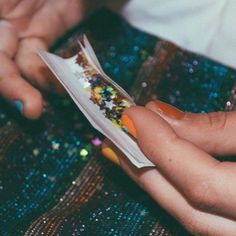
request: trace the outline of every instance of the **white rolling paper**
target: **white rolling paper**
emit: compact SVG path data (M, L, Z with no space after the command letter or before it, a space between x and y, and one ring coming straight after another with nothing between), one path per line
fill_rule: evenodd
M128 131L121 123L120 118L121 114L125 108L135 104L130 96L119 86L106 75L102 69L93 50L86 37L84 35L78 42L81 49L78 54L68 59L64 59L56 55L44 51L40 51L39 54L44 61L62 84L76 104L90 122L92 126L104 135L114 143L127 157L137 168L153 166L155 165L146 157L132 137L127 133Z

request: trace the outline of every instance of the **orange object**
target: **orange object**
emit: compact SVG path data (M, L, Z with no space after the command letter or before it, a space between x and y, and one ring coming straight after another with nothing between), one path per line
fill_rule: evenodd
M102 154L108 159L117 165L121 166L120 165L120 162L118 157L114 150L111 150L113 149L105 144L103 144L102 150Z
M168 117L179 120L182 119L185 113L173 106L163 102L157 100L156 102L155 100L155 104L157 111L157 112L162 113L162 114L167 116Z
M137 132L133 122L128 116L129 115L122 115L122 116L121 120L123 125L127 128L129 133L134 137L137 138Z

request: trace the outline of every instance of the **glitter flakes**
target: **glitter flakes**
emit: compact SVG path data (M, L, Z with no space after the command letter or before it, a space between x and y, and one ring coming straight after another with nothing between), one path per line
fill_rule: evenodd
M81 157L85 157L88 156L89 153L88 150L87 151L84 147L82 150L81 148L80 155Z
M91 141L93 145L99 147L97 146L101 146L102 142L99 138L95 137L97 138L92 139Z
M144 89L145 88L147 87L147 83L146 82L142 82L141 85Z
M226 106L230 107L232 104L230 101L227 101L226 104Z
M52 145L51 146L53 150L59 150L60 146L60 143L54 140L53 142L52 140Z
M49 178L51 182L55 182L56 180L56 176L50 176Z
M123 128L121 121L121 115L125 108L133 105L132 99L127 96L119 87L114 84L102 74L94 68L88 60L85 54L83 54L83 51L79 51L76 61L77 63L84 68L84 75L80 74L79 80L84 82L82 83L86 85L86 91L89 91L91 93L90 98L91 101L98 106L105 116L107 118L118 128ZM87 86L89 82L89 87Z
M34 148L36 149L33 149L33 154L34 156L38 156L39 154L40 153L38 148Z
M140 216L146 216L148 213L146 209L144 209L140 211Z
M105 101L105 105L108 109L112 110L113 108L114 106L115 108L115 103L114 105L113 101L107 101L109 102Z

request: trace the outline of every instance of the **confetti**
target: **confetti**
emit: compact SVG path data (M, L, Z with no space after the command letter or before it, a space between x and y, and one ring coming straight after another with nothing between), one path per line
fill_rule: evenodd
M101 146L102 142L99 138L95 138L91 140L92 144L95 146Z
M81 148L80 155L80 156L85 157L90 153L84 148L82 150Z
M105 76L100 73L88 59L84 51L80 51L77 56L76 61L77 64L83 67L84 73L80 73L80 80L83 80L83 86L85 90L90 91L91 94L90 99L92 102L98 106L105 116L107 118L112 121L115 126L122 129L126 132L127 131L121 122L121 115L125 108L129 107L134 105L133 101L125 96L123 92L108 80Z

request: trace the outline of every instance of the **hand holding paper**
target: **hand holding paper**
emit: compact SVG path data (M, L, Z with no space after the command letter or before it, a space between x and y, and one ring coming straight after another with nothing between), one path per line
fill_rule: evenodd
M93 50L85 36L80 39L78 43L81 49L78 54L68 59L64 59L55 55L45 52L39 52L42 58L65 88L76 104L94 127L112 141L130 160L136 167L155 166L147 158L140 149L135 141L129 136L127 128L121 124L121 116L126 107L129 107L135 105L131 97L118 85L107 76L102 69Z

